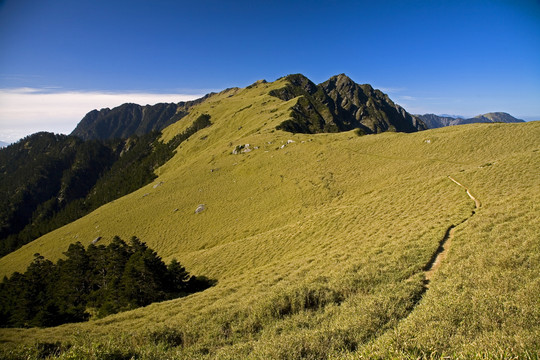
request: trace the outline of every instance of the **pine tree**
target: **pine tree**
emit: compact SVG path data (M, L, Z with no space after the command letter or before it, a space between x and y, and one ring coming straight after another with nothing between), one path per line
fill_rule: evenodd
M167 268L156 252L150 249L136 237L133 237L131 246L134 252L126 264L123 276L121 282L124 297L131 307L145 306L153 302L165 299L165 280L167 273Z
M74 322L87 320L88 316L86 309L87 298L90 292L90 278L91 274L90 269L89 258L83 245L79 242L70 245L68 249L64 254L68 259L58 261L58 279L54 287L54 299L55 305L64 318L64 322Z
M173 258L167 268L168 274L168 282L167 291L169 292L171 297L180 294L187 292L188 288L188 282L190 279L190 275L180 263L174 258Z

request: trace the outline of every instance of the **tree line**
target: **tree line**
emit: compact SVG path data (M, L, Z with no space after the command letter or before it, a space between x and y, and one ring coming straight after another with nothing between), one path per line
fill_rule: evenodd
M151 303L177 298L205 289L215 283L207 278L191 276L181 264L174 258L167 266L157 253L136 237L132 237L129 244L116 236L108 246L90 244L87 249L79 242L70 245L64 254L66 259L61 259L55 264L36 253L32 262L24 273L15 273L9 277L5 277L0 285L0 327L43 327L60 325L64 323L85 321L91 318L97 318L147 305Z

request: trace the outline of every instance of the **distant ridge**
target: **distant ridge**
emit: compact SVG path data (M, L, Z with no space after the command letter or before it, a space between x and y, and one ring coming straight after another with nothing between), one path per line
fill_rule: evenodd
M9 145L11 144L1 141L0 142L0 148L3 148L8 146Z
M466 119L461 117L455 117L444 115L439 116L434 114L415 115L419 118L430 128L438 128L448 126L476 123L492 123L496 122L507 123L513 123L524 122L524 120L518 119L505 112L492 112Z
M71 134L85 140L98 140L125 139L133 135L143 135L155 131L159 131L181 119L189 113L189 109L207 99L213 93L210 93L201 98L191 101L175 103L161 103L143 106L131 103L126 103L112 109L106 108L99 110L92 110L81 120Z

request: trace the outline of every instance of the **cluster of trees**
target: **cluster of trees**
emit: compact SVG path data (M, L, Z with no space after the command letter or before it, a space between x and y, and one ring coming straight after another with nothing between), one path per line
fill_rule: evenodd
M167 266L153 249L134 236L128 244L116 236L108 246L90 244L87 249L79 242L70 245L65 254L66 258L53 263L37 253L25 273L15 273L9 278L5 277L0 285L0 327L13 327L54 326L65 323L85 321L92 317L98 318L111 314L147 305L151 303L181 297L207 288L214 283L204 277L191 276L179 262L173 259Z
M94 140L84 141L76 137L41 132L27 137L0 151L0 196L3 200L0 204L0 256L4 256L40 236L75 220L87 214L102 205L128 194L153 181L156 177L154 170L172 157L177 146L201 129L211 125L210 116L203 114L183 133L176 136L169 143L164 143L160 140L161 132L153 132L140 136L133 136L129 138L103 141Z

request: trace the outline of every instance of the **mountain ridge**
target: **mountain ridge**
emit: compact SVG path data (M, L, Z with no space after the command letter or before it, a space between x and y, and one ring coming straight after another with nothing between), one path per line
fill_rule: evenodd
M112 109L108 108L104 108L100 110L95 109L87 113L77 125L70 135L76 136L86 140L101 140L124 139L134 135L143 135L155 131L159 131L181 119L188 114L190 109L215 94L210 93L202 97L191 101L175 103L160 103L153 105L142 105L131 103L125 103Z
M291 119L279 125L279 129L292 132L311 133L348 131L356 128L366 135L386 131L411 132L428 129L420 120L395 103L385 94L367 84L359 85L344 74L337 75L320 84L316 85L301 73L280 77L290 83L283 88L275 90L271 94L285 101L301 97L291 109ZM194 106L205 101L216 93L210 93L196 100L176 103L161 103L143 106L131 103L126 103L111 109L92 110L79 122L71 134L86 140L94 139L105 140L146 134L151 131L159 131L185 117ZM246 88L266 83L266 81L258 81ZM235 88L222 90L226 92Z
M416 115L419 118L430 128L438 128L442 127L476 123L492 123L496 122L509 123L515 123L524 122L524 120L518 119L505 112L492 112L489 113L478 115L472 118L467 118L455 116L439 115L432 114Z

